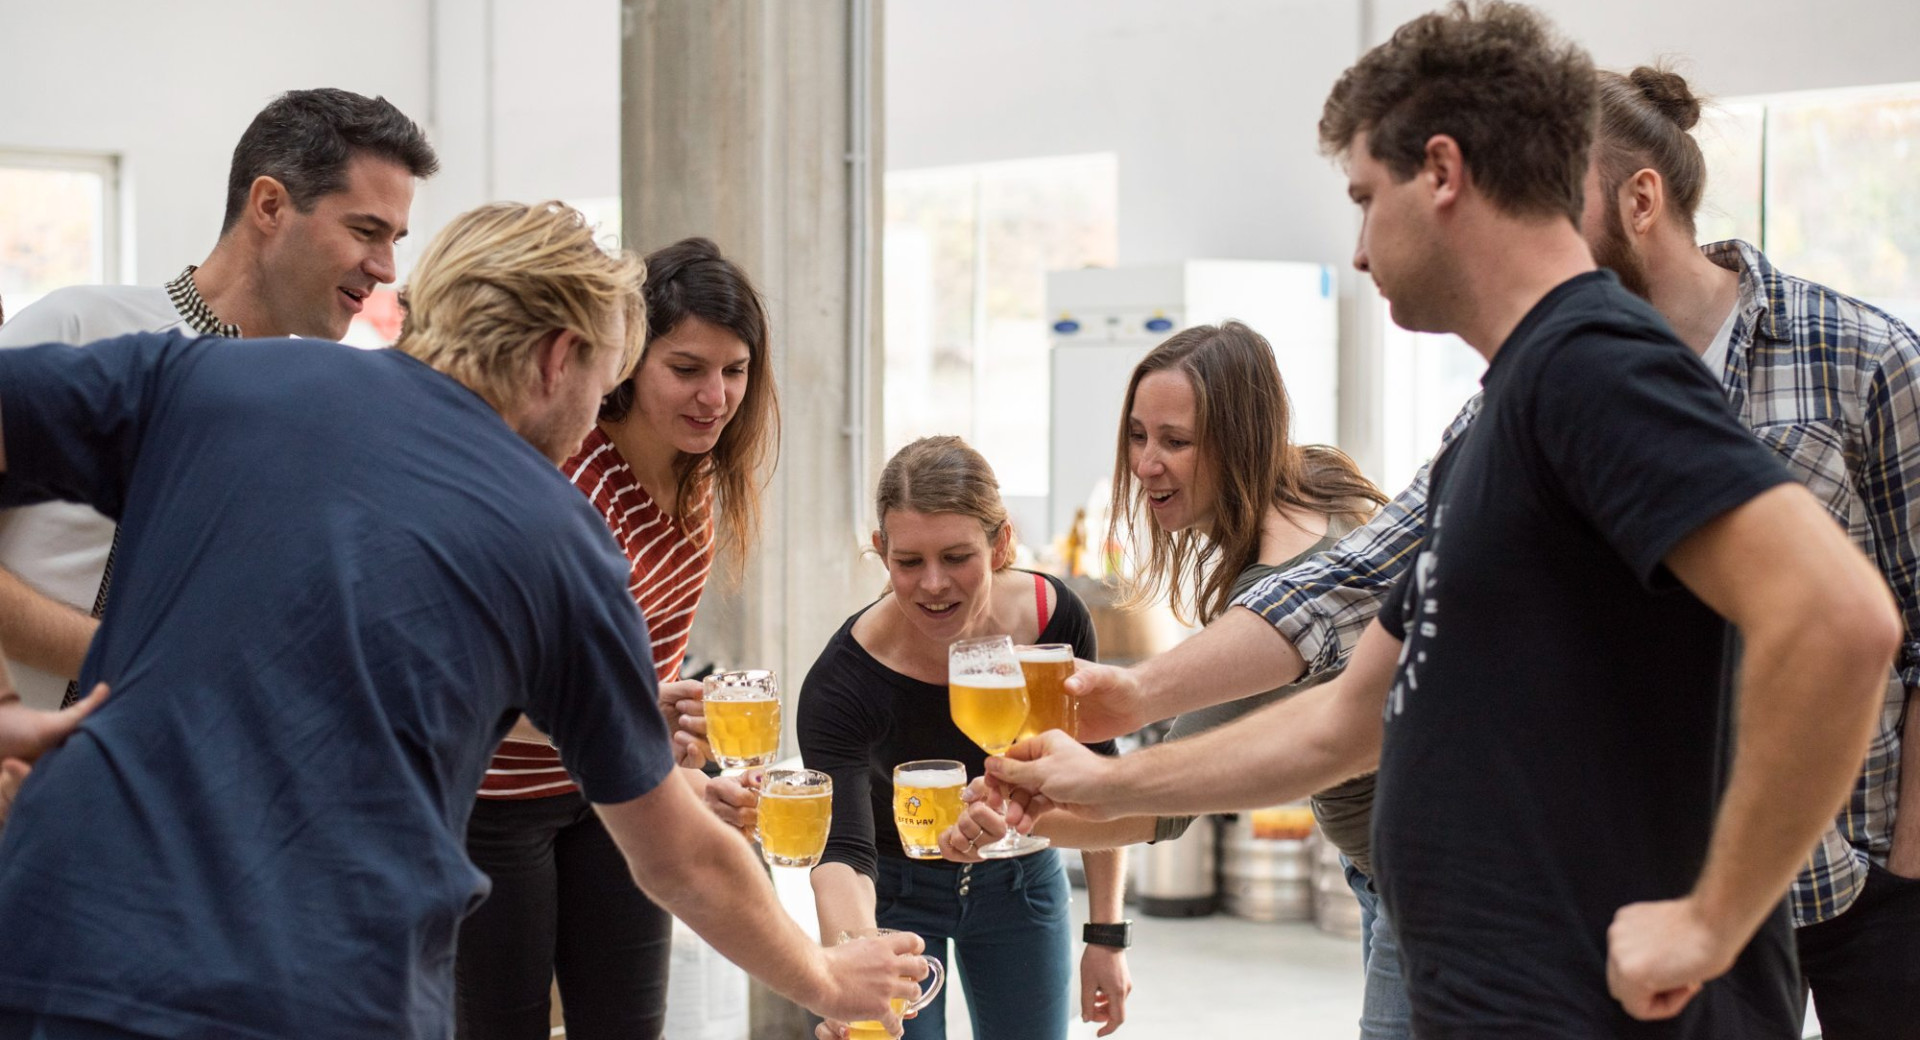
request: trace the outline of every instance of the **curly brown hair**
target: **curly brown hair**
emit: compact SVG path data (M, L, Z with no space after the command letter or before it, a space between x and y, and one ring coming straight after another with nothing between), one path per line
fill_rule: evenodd
M1346 155L1358 133L1366 132L1368 153L1404 182L1424 165L1427 142L1437 134L1455 140L1477 189L1503 210L1518 216L1565 216L1578 226L1582 209L1582 189L1595 122L1596 74L1588 54L1578 46L1560 39L1542 16L1524 5L1493 0L1472 7L1459 0L1404 24L1342 75L1326 101L1318 128L1322 152L1335 157Z

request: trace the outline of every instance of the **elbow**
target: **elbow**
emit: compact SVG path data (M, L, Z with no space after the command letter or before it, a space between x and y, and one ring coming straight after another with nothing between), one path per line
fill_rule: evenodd
M1847 633L1844 639L1846 652L1873 664L1876 673L1883 675L1888 672L1899 652L1904 634L1902 620L1890 591L1883 582L1876 581L1867 594L1859 596L1838 622L1839 627Z
M1822 657L1829 662L1834 676L1858 680L1858 686L1876 705L1902 643L1903 624L1889 589L1877 578L1872 583L1861 583L1848 592L1834 589L1830 595L1810 604L1806 619L1809 637L1817 642Z

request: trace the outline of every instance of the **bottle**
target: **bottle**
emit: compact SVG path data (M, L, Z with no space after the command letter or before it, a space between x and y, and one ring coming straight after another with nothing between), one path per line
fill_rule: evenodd
M1085 563L1084 558L1087 548L1086 509L1082 507L1077 509L1068 533L1065 556L1065 565L1069 577L1079 577L1085 573Z

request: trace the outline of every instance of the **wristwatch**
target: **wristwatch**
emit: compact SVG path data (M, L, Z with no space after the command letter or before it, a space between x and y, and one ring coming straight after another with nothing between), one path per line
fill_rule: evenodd
M1122 949L1131 947L1131 920L1114 923L1087 923L1083 925L1082 941L1087 944L1107 946Z

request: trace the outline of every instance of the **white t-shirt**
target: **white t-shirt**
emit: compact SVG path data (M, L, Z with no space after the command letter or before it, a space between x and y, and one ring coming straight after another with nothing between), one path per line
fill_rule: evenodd
M1741 309L1737 299L1707 349L1701 356L1702 361L1717 380L1723 381L1730 348L1730 342L1734 327Z
M54 502L0 512L0 565L41 591L82 611L92 611L114 534L114 523L89 507L65 502ZM163 287L78 286L54 291L0 325L0 348L26 347L52 342L80 345L133 332L178 330L193 336L194 331L177 311ZM27 666L9 657L7 663L17 690L28 707L57 709L70 679Z

